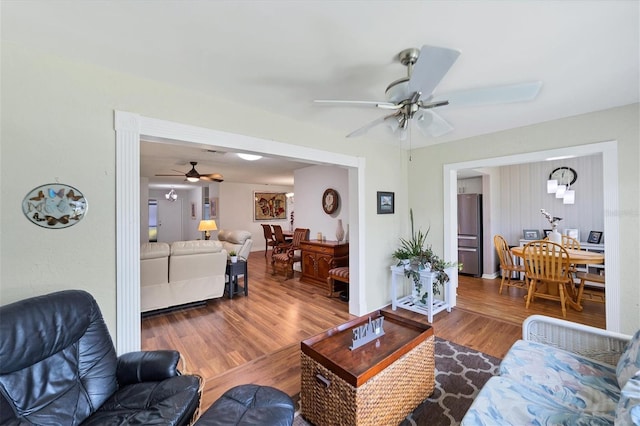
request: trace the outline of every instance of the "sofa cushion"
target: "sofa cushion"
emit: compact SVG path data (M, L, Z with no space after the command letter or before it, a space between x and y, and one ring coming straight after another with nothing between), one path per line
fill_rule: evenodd
M168 243L162 242L152 242L150 243L145 243L141 244L140 252L140 256L141 260L160 258L164 257L168 257L170 253L170 248Z
M511 348L501 363L499 370L500 375L536 389L547 398L571 409L595 412L613 421L620 394L614 368L610 365L586 358L577 354L573 353L536 342L519 340Z
M546 392L541 392L542 387L533 387L508 377L495 376L488 380L475 399L461 423L462 426L472 426L484 425L488 426L501 425L588 425L593 426L613 424L613 418L579 408L571 407L554 398L550 398Z
M252 236L251 232L243 230L227 230L221 229L218 233L218 239L222 241L226 241L233 244L238 244L242 245L246 240L251 238Z
M623 425L640 425L640 371L635 376L629 379L622 390L620 399L616 413L616 424Z
M190 255L204 253L214 253L222 251L223 247L219 241L211 240L193 240L189 241L178 241L171 243L171 256L177 256Z
M627 345L616 367L616 373L619 386L623 388L631 377L635 376L640 369L640 328L634 335Z

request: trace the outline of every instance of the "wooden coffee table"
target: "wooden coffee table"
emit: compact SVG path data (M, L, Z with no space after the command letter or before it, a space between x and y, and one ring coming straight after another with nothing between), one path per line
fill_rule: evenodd
M301 405L302 415L314 424L369 425L397 424L421 402L433 392L435 368L434 349L435 342L433 330L430 326L406 319L389 312L375 311L368 315L350 321L306 340L301 343L301 360L302 372ZM385 334L374 341L352 351L348 348L352 342L352 329L380 316L384 316L384 326Z

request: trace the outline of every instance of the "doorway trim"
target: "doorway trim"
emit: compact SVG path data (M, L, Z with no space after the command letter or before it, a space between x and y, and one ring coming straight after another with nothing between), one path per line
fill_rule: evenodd
M447 164L444 165L444 248L445 258L457 259L457 195L457 171L485 167L494 167L543 161L548 158L564 156L584 156L598 154L602 154L603 168L603 193L604 231L607 241L605 248L605 274L607 278L606 315L606 330L619 332L621 323L620 312L620 275L619 204L618 159L618 152L617 141L607 141L598 143L589 144L536 152Z
M349 189L353 195L349 197L350 257L357 267L351 270L354 294L349 303L349 312L354 315L363 315L365 311L364 286L365 279L363 231L365 227L364 218L364 192L365 158L357 157L264 139L225 132L142 116L136 113L114 110L114 127L116 135L116 346L118 354L140 350L141 342L140 297L140 210L142 202L140 198L140 137L158 138L160 143L170 140L176 143L193 143L249 151L298 160L307 160L317 164L327 164L348 167Z

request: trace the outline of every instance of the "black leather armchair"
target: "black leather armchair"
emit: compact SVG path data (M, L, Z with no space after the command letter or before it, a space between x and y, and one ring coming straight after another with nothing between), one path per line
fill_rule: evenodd
M183 425L193 423L198 413L202 388L200 377L193 375L181 375L178 369L180 354L175 351L132 352L118 357L96 301L89 293L77 290L69 290L23 300L0 307L0 424L17 425L35 424L42 425L114 425L139 424Z

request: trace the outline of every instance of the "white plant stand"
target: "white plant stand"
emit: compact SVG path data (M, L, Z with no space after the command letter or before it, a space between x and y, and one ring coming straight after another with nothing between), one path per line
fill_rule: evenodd
M436 272L426 271L420 271L420 280L422 285L422 289L427 292L427 302L425 304L420 301L421 297L417 292L412 279L412 291L410 295L403 296L398 298L398 289L405 278L404 272L405 272L404 266L390 266L391 274L391 292L392 310L396 310L398 307L425 315L429 323L433 323L433 316L438 313L444 310L451 313L450 292L448 282L443 286L444 300L435 299L433 295L433 281L436 276Z

